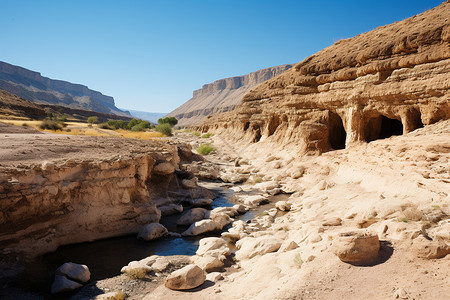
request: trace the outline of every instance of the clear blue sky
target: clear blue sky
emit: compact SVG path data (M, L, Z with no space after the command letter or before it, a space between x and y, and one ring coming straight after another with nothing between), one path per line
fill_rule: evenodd
M203 84L227 77L246 74L262 68L289 63L296 63L339 39L351 37L383 25L415 15L440 4L444 0L315 1L213 0L145 1L130 0L124 1L66 0L44 1L0 0L0 60L40 72L43 76L83 84L115 98L118 107L154 112L169 112L191 98L193 90L201 88Z

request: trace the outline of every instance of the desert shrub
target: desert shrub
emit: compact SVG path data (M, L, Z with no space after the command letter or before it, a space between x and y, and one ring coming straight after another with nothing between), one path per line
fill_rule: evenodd
M204 143L206 144L202 144L197 150L198 153L202 155L207 155L211 153L211 152L215 150L209 143Z
M42 130L54 130L52 131L61 130L64 126L64 125L56 121L52 120L43 120L39 126Z
M126 127L128 130L137 131L144 131L145 129L150 127L150 123L148 121L144 121L140 119L137 119L133 118L128 124ZM136 127L137 126L139 127Z
M155 130L162 133L167 136L172 136L172 129L170 124L166 123L164 124L160 124L155 127Z
M87 122L90 124L97 124L99 121L97 116L90 116L92 117L88 117Z
M204 134L200 137L203 138L207 138L211 137L212 134L211 133L208 133Z
M128 124L125 121L121 120L108 120L107 124L113 129L126 129Z
M27 127L30 126L26 123L23 123L22 125L23 127Z
M199 132L195 132L192 134L198 137L202 136L201 135Z
M105 122L103 123L101 123L97 126L102 129L106 129L110 130L114 128L112 127L107 123Z
M57 119L62 122L66 122L67 121L67 117L66 116L62 116Z
M132 278L137 280L141 280L146 276L147 272L144 268L137 268L133 269L126 271L126 274Z
M161 118L157 120L158 124L162 125L163 124L168 124L172 126L176 125L178 122L178 120L174 117L168 117L164 118Z

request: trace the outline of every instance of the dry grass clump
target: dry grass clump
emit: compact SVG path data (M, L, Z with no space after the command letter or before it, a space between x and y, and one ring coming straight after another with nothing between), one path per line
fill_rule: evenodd
M147 270L143 268L133 268L135 269L131 269L125 272L127 275L136 280L142 280L147 274Z
M121 129L119 129L115 131L118 132L122 137L129 138L135 138L145 140L149 140L155 138L160 138L165 136L163 133L159 132L140 132L142 131L134 132Z
M53 131L62 130L64 126L64 124L53 120L43 120L39 126L40 129L45 130L49 130Z

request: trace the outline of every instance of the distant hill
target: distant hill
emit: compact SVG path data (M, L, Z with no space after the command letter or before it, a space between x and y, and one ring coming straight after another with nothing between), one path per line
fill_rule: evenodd
M140 111L132 110L126 110L130 112L133 117L149 121L153 123L157 123L157 121L160 117L161 118L168 114L166 113L156 113Z
M9 119L20 119L27 118L40 120L46 118L49 114L66 116L70 120L75 120L86 121L89 116L97 116L101 122L111 119L122 120L127 121L131 120L131 116L121 116L96 112L92 111L72 108L63 106L44 104L33 103L18 96L0 89L0 116Z
M0 61L0 88L11 93L33 102L43 104L47 104L64 106L75 109L88 110L102 113L119 115L124 116L131 116L128 112L121 111L115 105L113 97L107 96L97 91L92 90L83 85L70 83L65 81L55 80L41 76L41 74L27 69Z
M234 110L242 101L244 95L259 84L279 75L294 66L287 64L268 68L256 71L246 75L227 78L218 80L208 84L203 85L203 88L193 91L193 97L182 105L167 115L168 116L176 117L179 121L179 126L189 126L198 125L204 121L208 115Z

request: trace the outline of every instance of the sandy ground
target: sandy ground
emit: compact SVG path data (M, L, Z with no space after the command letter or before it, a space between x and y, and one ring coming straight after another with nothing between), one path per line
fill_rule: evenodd
M208 281L198 288L183 292L170 290L164 287L162 278L145 281L132 280L125 275L97 282L89 286L99 291L125 290L130 299L365 299L447 299L450 294L450 255L437 259L418 258L419 251L437 241L450 246L450 119L426 127L404 135L362 144L343 150L330 152L314 157L293 157L279 149L250 145L242 155L253 169L254 175L263 177L263 183L277 181L285 192L293 193L288 201L292 206L291 211L272 220L270 226L254 234L255 238L266 236L283 241L283 245L294 242L298 245L297 249L269 253L238 261L223 273L224 280ZM25 162L40 162L50 158L55 160L81 157L93 159L107 155L120 155L121 149L155 147L157 142L131 141L125 147L118 139L28 134L4 134L0 135L0 164L12 166ZM362 228L378 235L382 245L379 260L370 266L355 266L341 261L333 252L334 241L339 233ZM219 137L203 139L183 135L178 140L189 140L194 145L210 141L217 150L209 159L223 165L222 173L239 173L240 168L230 164L230 149ZM326 220L341 218L341 225L325 226ZM232 145L237 149L247 145ZM293 174L302 170L300 177Z

